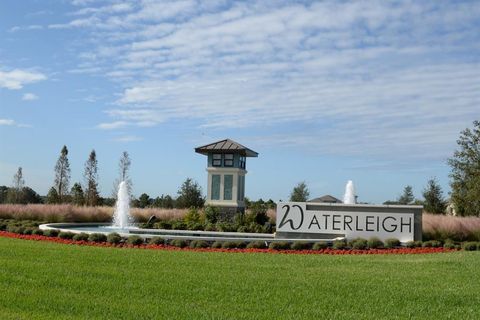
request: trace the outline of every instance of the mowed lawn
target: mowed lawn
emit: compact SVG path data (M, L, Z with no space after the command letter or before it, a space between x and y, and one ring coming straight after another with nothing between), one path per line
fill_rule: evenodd
M214 253L85 247L13 239L0 238L0 319L334 319L480 319L480 252L458 252L445 254L350 256Z

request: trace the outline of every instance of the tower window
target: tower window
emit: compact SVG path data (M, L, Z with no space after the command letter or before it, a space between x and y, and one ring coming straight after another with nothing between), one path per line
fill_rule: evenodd
M239 161L239 167L243 169L245 169L246 165L246 157L244 156L240 156Z
M222 158L222 154L213 154L212 162L212 166L221 166Z
M233 167L233 165L234 155L232 154L225 154L224 157L224 166L227 167Z

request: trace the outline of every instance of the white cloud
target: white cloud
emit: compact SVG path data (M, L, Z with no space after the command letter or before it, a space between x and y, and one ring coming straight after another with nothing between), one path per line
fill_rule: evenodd
M43 26L41 25L30 25L26 26L15 26L9 29L9 32L14 32L26 30L26 31L33 30L39 30L43 29Z
M101 123L96 127L99 129L106 130L110 130L122 128L126 127L128 124L127 122L123 121L114 121L116 122L105 123Z
M115 12L110 6L79 9L76 18L63 25L91 30L90 39L99 44L96 50L80 53L81 63L76 72L102 73L123 87L117 106L107 111L113 122L98 125L108 128L119 125L150 126L172 119L189 119L203 128L211 130L246 128L269 135L274 143L301 144L330 152L346 154L374 154L391 155L391 145L402 150L401 157L417 154L441 157L442 151L450 148L459 131L479 117L478 106L480 99L480 64L478 60L480 36L478 30L480 2L402 2L396 4L380 1L333 1L292 3L286 2L204 2L200 4L189 1L135 3Z
M13 90L21 89L24 85L40 81L47 79L46 75L35 71L30 71L18 69L16 69L9 71L0 71L0 88L4 88L8 89Z
M0 119L0 126L12 126L16 124L14 120L10 119Z
M143 139L144 138L132 135L126 135L128 136L123 136L113 139L113 141L120 142L129 142L142 141Z
M22 100L26 101L30 101L37 100L40 98L38 96L32 93L26 93L22 96Z
M12 126L22 128L31 128L32 126L27 124L19 123L11 119L1 119L0 117L0 126Z

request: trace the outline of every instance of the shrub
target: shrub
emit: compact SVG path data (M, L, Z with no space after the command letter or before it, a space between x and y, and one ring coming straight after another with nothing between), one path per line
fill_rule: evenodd
M446 249L456 249L457 245L456 247L455 243L451 242L445 242L443 247Z
M57 237L59 233L59 231L57 230L51 229L47 229L49 230L44 230L44 235L50 237Z
M269 249L276 250L285 250L290 249L290 243L285 241L273 241L275 242L271 242L269 246Z
M395 248L400 246L401 244L399 240L395 238L388 238L390 239L386 239L384 243L385 248Z
M44 234L43 230L39 229L34 229L32 233L34 235L42 235Z
M343 240L335 240L334 242L333 240L332 248L334 249L341 250L346 248L347 246L346 242Z
M154 237L150 239L149 243L152 244L157 245L161 245L165 244L165 239L161 237Z
M191 223L187 225L189 231L190 230L204 230L204 225L201 223Z
M159 221L161 222L154 223L154 228L159 229L163 229L168 230L172 229L172 223L169 221Z
M88 241L89 235L85 233L79 233L74 235L73 240L78 241Z
M320 241L322 242L317 242L313 245L312 249L315 250L322 250L328 248L328 243L324 241Z
M187 225L181 220L177 220L172 223L172 229L177 230L185 230L187 229Z
M383 241L382 241L377 237L372 237L368 240L367 244L369 248L373 249L382 248L384 246Z
M442 243L440 241L436 240L431 240L423 242L422 246L425 247L429 248L433 248L442 247Z
M214 224L218 221L219 217L219 210L216 208L211 206L207 206L204 210L204 211L206 222L213 224Z
M226 241L222 243L222 248L227 249L241 248L245 248L246 245L245 242L241 241Z
M237 226L235 224L224 222L220 222L216 224L216 228L218 231L225 232L233 232L237 230Z
M131 245L140 245L144 243L144 239L139 236L136 235L132 235L127 238L127 243Z
M354 249L358 250L362 250L366 249L368 245L368 241L366 239L360 238L358 238L353 241L352 240L351 247Z
M258 249L265 249L267 247L265 242L263 241L253 241L248 243L247 248Z
M222 242L220 241L215 241L212 245L211 247L214 248L222 248Z
M65 239L69 239L69 240L73 239L73 238L75 234L71 232L60 232L58 236L60 238Z
M28 227L24 229L23 234L26 235L31 235L35 229L34 227Z
M7 229L7 223L3 222L0 222L0 231L3 231Z
M473 251L478 250L478 243L476 242L466 242L462 243L462 249L466 251Z
M294 242L292 243L290 248L293 250L302 250L311 249L312 247L312 243L307 242L303 242L299 241L300 242Z
M405 246L408 248L413 248L417 247L417 245L416 241L410 241L406 242Z
M190 248L207 248L209 247L209 243L207 241L201 240L194 240L190 242Z
M122 241L122 237L117 233L114 232L107 235L107 242L113 244L117 244L121 242Z
M184 222L188 225L193 224L197 224L201 222L201 217L199 212L197 208L190 208L184 217Z
M8 225L7 227L7 231L10 232L19 234L23 234L23 233L25 229L24 227L13 225Z
M206 225L204 230L207 231L217 231L216 226L213 224L208 224Z
M100 242L106 242L107 238L108 237L104 234L100 233L93 233L88 236L88 241L99 243Z
M170 244L173 246L181 248L187 247L188 246L188 242L186 240L182 239L176 239L172 240Z

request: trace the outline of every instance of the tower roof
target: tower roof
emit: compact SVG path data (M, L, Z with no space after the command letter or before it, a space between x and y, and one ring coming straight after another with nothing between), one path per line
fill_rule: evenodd
M237 153L244 156L249 157L257 157L258 153L230 139L225 139L220 141L219 141L202 146L195 148L195 152L206 155L210 153Z

